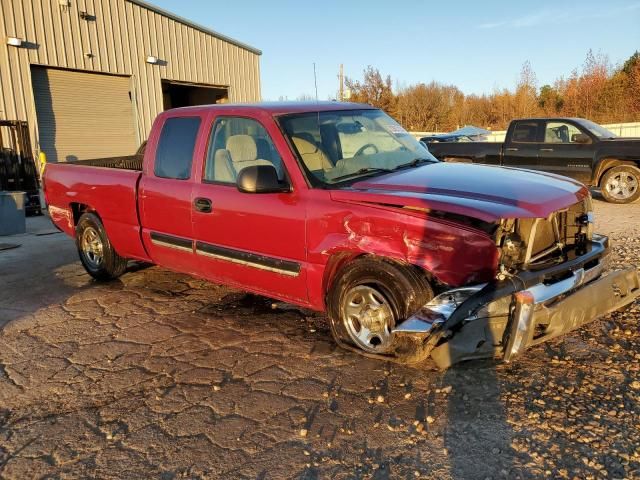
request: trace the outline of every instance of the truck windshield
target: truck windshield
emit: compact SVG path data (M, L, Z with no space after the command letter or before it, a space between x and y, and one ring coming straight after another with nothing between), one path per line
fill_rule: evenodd
M615 134L603 127L589 120L581 119L579 123L592 133L594 135L599 138L603 139L611 138L615 138L616 136Z
M379 174L402 168L411 168L425 162L438 162L421 143L400 126L397 122L380 110L355 110L316 112L283 116L280 120L282 128L293 146L300 161L311 174L316 183L330 185L356 179L360 177Z

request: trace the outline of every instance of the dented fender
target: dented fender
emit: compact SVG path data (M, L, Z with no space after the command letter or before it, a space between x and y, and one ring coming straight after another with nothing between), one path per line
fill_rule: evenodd
M491 237L485 232L434 217L425 212L380 205L353 203L346 204L329 200L323 205L315 204L310 210L318 209L323 214L316 216L310 215L307 221L308 254L310 278L310 300L314 303L323 300L327 287L338 270L334 264L341 264L344 260L366 254L379 256L418 266L439 282L453 287L473 283L485 282L495 276L499 253ZM311 290L312 285L322 284L324 292ZM322 276L322 282L313 281L317 276Z

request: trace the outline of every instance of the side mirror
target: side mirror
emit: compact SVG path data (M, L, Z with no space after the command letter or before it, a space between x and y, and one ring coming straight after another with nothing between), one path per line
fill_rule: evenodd
M278 193L289 192L290 188L287 183L279 181L276 169L271 165L254 165L243 168L238 174L236 181L238 190L245 193Z
M572 140L574 143L585 144L591 143L591 138L587 135L583 133L578 133L573 135L572 136Z

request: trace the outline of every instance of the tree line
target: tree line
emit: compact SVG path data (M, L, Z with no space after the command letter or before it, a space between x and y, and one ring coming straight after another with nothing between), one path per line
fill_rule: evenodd
M523 66L514 89L496 89L492 93L479 95L472 94L466 95L454 85L446 85L438 82L422 83L394 89L389 74L385 77L375 68L371 66L364 70L362 80L346 78L345 83L350 94L349 101L368 103L382 109L393 116L409 131L450 131L467 124L471 124L494 130L505 129L512 118L541 116L583 117L602 124L610 123L640 121L640 52L635 52L623 65L613 66L606 55L593 53L590 49L581 68L577 68L567 77L560 77L552 85L546 84L539 88L535 73L527 60Z

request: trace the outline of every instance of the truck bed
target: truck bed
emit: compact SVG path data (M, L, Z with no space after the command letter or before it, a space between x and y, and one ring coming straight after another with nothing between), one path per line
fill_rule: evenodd
M94 211L98 213L110 240L117 252L122 256L144 260L147 256L141 241L138 214L138 185L142 172L142 156L135 155L128 157L115 157L84 161L47 164L44 174L45 193L51 218L58 227L70 236L75 236L75 225L81 213Z
M70 165L80 165L107 168L132 170L137 171L142 171L143 155L139 154L135 154L137 155L110 157L85 160L80 160L65 162Z

